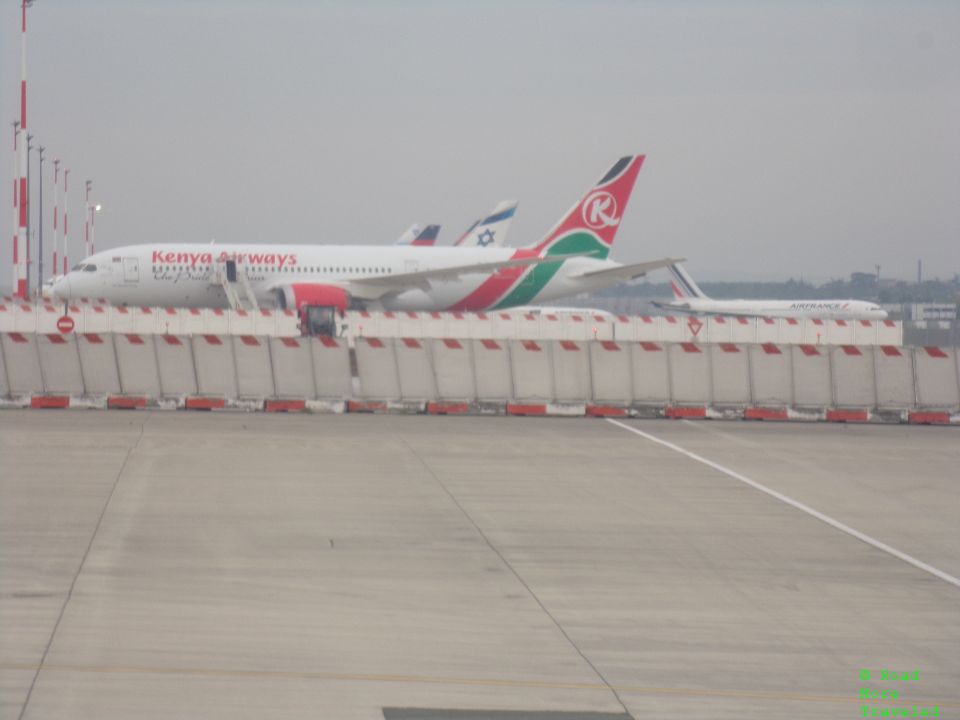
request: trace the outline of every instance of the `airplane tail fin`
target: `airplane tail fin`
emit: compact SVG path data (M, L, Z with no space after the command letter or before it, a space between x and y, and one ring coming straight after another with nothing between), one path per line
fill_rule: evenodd
M671 277L671 287L676 299L703 298L707 297L683 267L679 264L673 264L667 267Z
M539 243L527 247L541 254L557 254L590 253L593 258L605 259L609 254L639 171L645 159L643 155L621 157L610 169L570 210Z
M470 247L487 246L503 246L518 204L517 201L508 200L501 202L485 217L474 223L454 244L458 246Z
M441 225L428 225L415 237L411 243L412 246L435 246Z
M399 245L409 245L417 236L421 232L421 228L418 223L414 223L398 237L394 244Z

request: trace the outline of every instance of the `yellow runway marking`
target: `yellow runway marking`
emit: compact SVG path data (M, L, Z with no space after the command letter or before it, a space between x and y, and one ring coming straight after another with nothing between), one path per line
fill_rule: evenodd
M180 675L196 677L317 680L359 682L408 683L596 691L608 691L608 686L598 683L554 682L550 681L408 675L348 673L297 671L244 670L240 669L172 667L44 664L40 669L36 664L16 663L0 663L0 670L16 670L113 674ZM786 692L632 686L613 686L614 691L626 693L655 694L694 697L713 697L849 704L863 704L851 691L851 696L811 695ZM942 701L917 700L911 700L910 705L937 705L941 707L960 708L960 700Z

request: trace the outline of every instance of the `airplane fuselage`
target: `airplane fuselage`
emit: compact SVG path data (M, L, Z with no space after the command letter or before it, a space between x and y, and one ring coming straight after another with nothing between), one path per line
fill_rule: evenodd
M704 298L687 298L673 302L657 304L660 308L686 313L754 317L785 318L814 318L856 320L882 320L887 318L888 313L873 302L848 299L838 300L719 300Z
M493 248L333 245L222 245L164 244L126 246L91 255L56 284L55 293L61 298L99 297L117 305L181 307L230 307L227 295L214 277L227 260L235 260L238 271L244 272L260 305L273 306L282 287L305 283L349 288L352 279L381 278L443 268L510 260L523 252L510 248ZM618 267L616 262L576 256L559 262L496 271L465 274L449 279L432 279L418 287L401 289L367 305L392 310L433 311L450 310L482 310L528 304L600 289L617 283L609 278L574 278L582 272Z

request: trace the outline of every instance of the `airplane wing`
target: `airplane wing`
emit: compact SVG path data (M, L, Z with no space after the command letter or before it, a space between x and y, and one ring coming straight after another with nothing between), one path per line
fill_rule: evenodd
M659 260L625 265L598 270L588 271L571 276L571 279L588 278L608 278L624 280L624 281L643 276L650 271L684 261L684 259L667 258Z
M378 299L388 294L416 288L428 290L432 281L445 281L454 280L464 275L488 273L513 267L549 263L559 263L572 258L591 255L591 252L559 255L534 256L424 270L381 276L355 278L344 281L351 295L360 299L373 300Z

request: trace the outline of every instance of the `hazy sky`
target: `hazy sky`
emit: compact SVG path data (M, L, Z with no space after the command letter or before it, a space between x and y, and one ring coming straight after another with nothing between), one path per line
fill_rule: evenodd
M443 223L440 243L449 243L477 216L505 197L520 200L510 244L534 242L623 153L648 154L612 256L625 262L682 254L695 278L724 280L798 277L818 281L881 265L881 275L913 278L918 257L930 276L960 273L960 3L950 1L858 2L693 0L558 2L349 2L208 0L114 1L38 0L29 12L30 131L71 169L73 259L81 250L82 179L92 178L103 210L97 221L97 248L168 241L389 243L413 221ZM0 118L17 117L19 70L19 0L4 0L0 9ZM0 286L10 285L10 239L0 252ZM9 203L2 203L0 227L13 229ZM49 247L52 187L44 192ZM10 142L0 166L12 178Z

